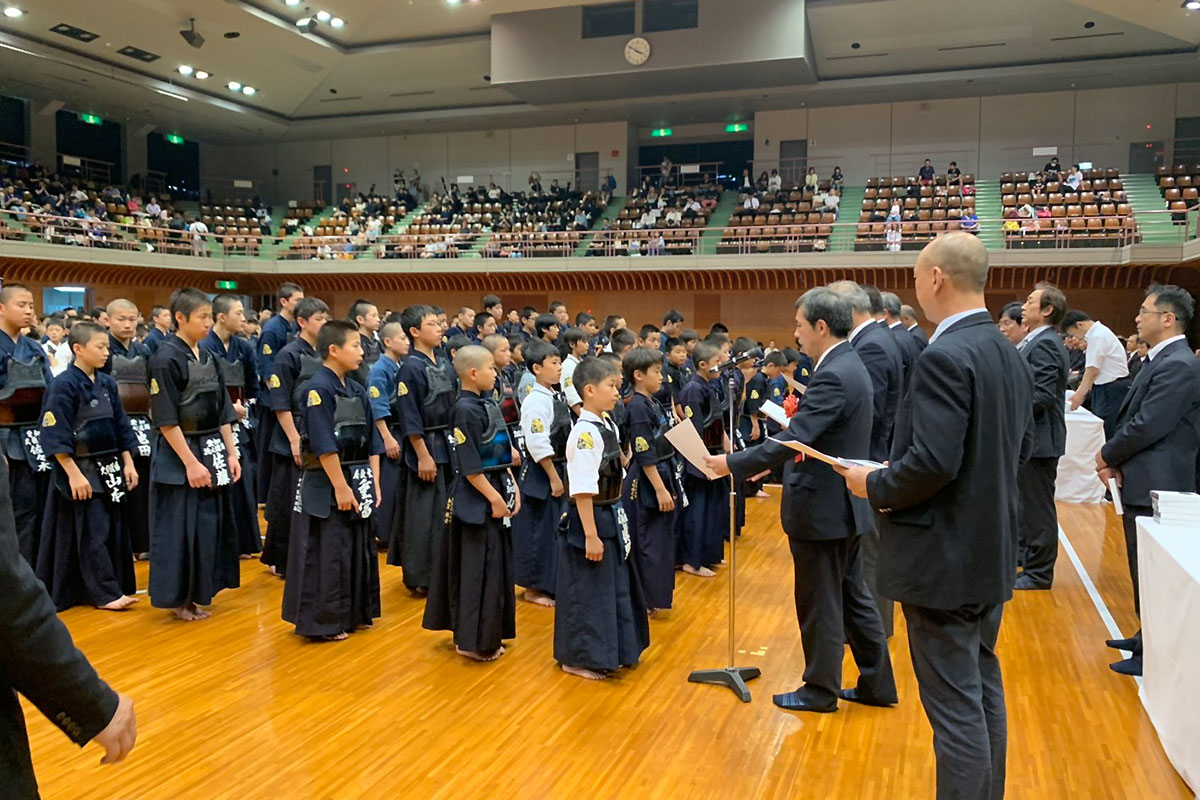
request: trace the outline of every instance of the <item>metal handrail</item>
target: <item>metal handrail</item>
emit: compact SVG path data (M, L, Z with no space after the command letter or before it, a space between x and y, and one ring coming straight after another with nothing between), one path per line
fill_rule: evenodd
M583 246L599 255L626 255L631 241L638 241L638 255L659 255L660 237L663 254L704 248L708 255L766 252L799 252L813 249L813 242L863 243L867 250L886 248L886 232L890 228L902 231L901 247L929 240L946 231L965 229L962 219L858 222L854 220L773 224L765 213L766 222L729 223L721 227L670 227L569 231L500 231L469 228L453 232L436 225L437 232L336 235L290 237L278 230L272 236L204 233L198 242L192 232L152 226L58 216L37 212L18 212L0 209L0 239L23 239L32 233L48 244L209 255L208 242L218 244L226 255L256 256L264 247L289 243L289 249L275 254L277 259L354 257L370 251L377 256L418 258L439 256L454 257L469 249L486 258L503 254L574 256ZM1006 248L1036 244L1057 247L1094 247L1098 239L1117 246L1136 244L1154 220L1170 220L1179 245L1199 237L1196 207L1185 213L1163 209L1128 215L977 219L974 230ZM1002 225L1014 220L1021 228L1007 233Z

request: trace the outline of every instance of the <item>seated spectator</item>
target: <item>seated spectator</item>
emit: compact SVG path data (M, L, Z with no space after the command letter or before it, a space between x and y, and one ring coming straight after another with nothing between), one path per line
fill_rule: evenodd
M702 214L703 208L702 203L693 196L684 206L683 216L689 219L694 219Z
M974 208L966 208L961 218L961 229L971 233L978 233L979 228L978 223L978 217Z
M935 170L930 159L925 159L923 165L919 171L918 177L921 185L930 185L934 182L935 176Z
M741 183L739 188L741 192L746 193L752 192L754 187L751 173L749 169L744 169L742 174Z
M499 200L501 196L501 190L497 187L495 183L490 183L487 194L489 200Z
M1083 174L1078 164L1073 164L1065 182L1070 187L1071 191L1078 191L1084 178Z
M823 197L823 201L818 210L822 213L833 213L836 219L839 207L840 196L831 191Z
M747 194L743 203L743 208L747 210L756 210L760 207L761 203L756 194Z
M782 188L782 179L777 169L772 169L768 183L768 191L779 192Z
M664 216L664 222L667 226L674 227L678 226L681 224L683 216L682 210L677 207L669 210Z
M769 181L769 177L768 172L764 170L760 175L755 186L756 190L760 192L766 192Z
M956 163L957 162L951 161L948 167L946 175L947 183L948 186L961 185L961 172Z
M1048 179L1052 180L1056 179L1061 169L1059 159L1056 155L1043 167L1043 172L1046 173Z
M830 180L831 190L837 191L840 193L844 188L844 178L842 170L840 166L835 166Z
M897 203L893 203L886 218L886 222L890 223L895 222L897 223L901 221L901 206Z
M886 226L886 250L893 252L899 252L901 248L901 241L902 237L900 228L900 224L897 220L896 222L889 222Z
M151 217L158 217L162 210L158 202L157 197L152 196L145 208L145 213Z
M806 191L815 192L819 184L819 179L817 175L815 167L809 167L804 179L804 187Z

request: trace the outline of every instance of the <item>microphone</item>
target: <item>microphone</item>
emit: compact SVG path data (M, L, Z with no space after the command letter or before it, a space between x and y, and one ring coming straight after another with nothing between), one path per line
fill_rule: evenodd
M718 371L722 371L738 367L748 361L755 361L755 366L759 366L762 362L764 355L762 349L758 347L754 347L742 353L734 354L730 361L718 367Z

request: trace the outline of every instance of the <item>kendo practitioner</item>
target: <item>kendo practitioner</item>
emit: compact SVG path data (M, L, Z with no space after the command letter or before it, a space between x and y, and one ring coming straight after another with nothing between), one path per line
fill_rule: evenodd
M316 297L304 297L295 305L294 314L300 328L300 334L279 351L274 361L273 370L267 381L269 394L268 405L275 422L268 448L270 467L269 489L264 506L266 530L261 559L277 576L284 577L288 561L289 532L302 459L303 415L306 396L305 389L307 382L320 368L322 360L316 350L320 329L328 320L328 306Z
M166 306L156 305L151 309L151 320L152 326L143 342L152 355L167 337L171 335L172 318L170 309Z
M42 512L48 495L52 465L41 443L39 422L44 395L52 377L46 353L37 341L21 333L22 329L32 326L35 321L33 294L25 287L15 283L0 288L0 368L0 444L9 463L9 481L20 553L32 567L36 564Z
M623 485L622 501L628 517L633 550L645 602L650 612L671 608L675 579L675 537L676 509L686 505L675 450L664 436L674 422L674 416L654 398L664 382L661 352L643 347L632 350L624 358L622 366L626 383L634 388L626 408L628 419L628 434L632 444L633 456Z
M389 321L381 329L383 351L380 357L371 367L368 377L368 394L372 407L374 423L384 446L384 457L380 459L378 474L381 502L371 517L371 525L378 547L387 550L388 564L402 566L403 532L403 504L406 474L401 458L404 438L399 404L398 383L401 363L409 353L410 343L399 321Z
M118 507L135 557L146 558L149 549L150 505L150 470L153 435L153 426L150 419L149 364L153 353L147 345L136 338L138 310L135 304L125 299L118 299L109 303L109 353L107 362L101 371L112 376L117 386L120 402L137 441L131 452L139 480L129 489ZM169 320L169 308L165 316Z
M234 438L242 468L243 478L231 487L238 526L238 548L241 558L250 558L262 551L262 538L258 517L255 475L258 462L251 409L259 386L253 350L248 340L241 335L245 325L244 306L236 296L220 295L213 299L214 325L200 345L215 356L224 376L225 384L238 419L233 426Z
M380 615L380 590L378 552L368 522L380 499L376 476L383 445L375 428L366 388L349 377L362 362L362 343L355 324L339 320L326 323L319 332L317 348L324 361L305 388L303 465L298 493L299 510L294 513L282 605L282 618L296 626L296 634L332 641L344 640L354 631L371 626Z
M622 667L634 666L649 643L647 612L636 567L626 514L621 503L622 457L615 427L602 416L619 402L620 371L613 364L597 358L585 358L575 369L574 382L582 401L580 416L570 432L567 447L567 469L570 498L566 524L560 527L556 576L556 603L553 648L555 660L570 674L594 681L608 677Z
M363 356L362 362L351 376L363 386L367 386L371 366L380 358L382 351L381 342L375 337L381 326L381 319L377 306L367 300L359 299L352 304L347 319L356 326L359 332Z
M742 449L760 445L765 437L764 425L766 420L761 410L764 402L768 399L769 391L767 379L759 369L754 360L748 360L739 365L744 380L738 416L738 431ZM767 497L762 490L762 480L744 480L741 494L742 502L739 511L739 524L745 524L745 498L757 496Z
M257 373L261 380L260 397L269 397L270 387L266 385L274 370L275 360L284 347L299 335L299 325L294 314L297 305L305 297L302 289L298 284L285 282L279 286L276 296L277 311L263 324L256 348L256 361ZM258 418L258 443L257 452L264 455L258 466L256 496L264 505L268 495L274 461L265 457L275 433L276 417L266 403L257 403L255 407Z
M793 558L795 606L804 653L804 682L797 690L774 696L775 704L791 711L836 712L839 698L882 707L896 702L897 694L886 638L876 606L862 575L860 552L861 537L874 526L870 505L852 496L836 471L816 459L796 459L796 452L772 441L731 455L707 458L707 465L720 475L731 472L736 479L752 476L779 464L784 467L781 520ZM807 352L818 357L818 367L797 412L778 439L802 442L836 457L864 459L870 451L873 407L870 377L859 356L846 341L852 318L848 299L824 287L808 291L797 303L796 334ZM841 689L845 643L849 644L860 673L856 689Z
M553 388L561 379L561 357L556 347L543 341L533 340L523 346L526 362L535 381L520 407L522 439L527 456L520 469L518 482L523 502L522 511L514 520L513 529L516 583L523 587L522 599L538 605L553 606L556 586L556 540L559 524L566 511L565 484L566 444L571 425L570 412L564 397Z
M150 596L153 607L171 609L179 619L187 621L207 618L210 613L201 607L211 604L216 592L240 585L237 530L231 486L242 477L232 430L237 419L217 360L199 345L212 326L212 306L205 293L191 287L175 292L170 305L177 333L162 343L150 361L152 418L158 430L151 466Z
M42 417L42 444L47 453L56 459L52 490L43 523L37 562L38 574L59 611L85 603L104 610L122 610L137 602L132 550L120 507L139 480L132 455L138 442L121 405L116 380L100 371L108 359L108 334L99 324L83 321L73 326L68 338L74 357L73 363L48 387Z
M426 596L429 589L433 557L444 530L451 471L449 445L447 440L456 393L456 380L448 373L449 361L435 352L442 339L443 327L434 308L415 304L402 311L402 324L412 343L410 355L401 368L398 387L400 411L405 434L404 457L407 470L404 511L403 582L415 596Z
M710 568L723 561L723 540L728 537L730 520L729 505L730 481L725 478L711 480L698 468L688 462L683 475L683 490L689 501L688 506L677 513L677 562L685 573L702 577L713 577L716 573ZM697 342L693 355L696 372L680 393L680 402L685 420L692 420L711 455L730 452L730 440L725 430L725 419L721 412L721 400L716 387L721 380L718 368L724 359L720 347L709 340Z
M457 653L476 661L493 661L504 654L503 640L515 638L515 605L512 557L511 519L520 509L520 498L512 472L514 449L501 407L490 398L498 376L494 359L484 346L466 346L457 352L455 366L461 388L452 417L454 445L451 454L455 475L450 492L451 499L447 532L436 554L423 621L425 630L451 630Z

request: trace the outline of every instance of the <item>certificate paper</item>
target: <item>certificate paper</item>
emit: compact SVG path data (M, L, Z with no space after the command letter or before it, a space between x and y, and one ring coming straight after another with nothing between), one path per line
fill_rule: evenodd
M802 396L806 393L807 387L797 381L791 376L784 374L784 376L790 387L793 391Z
M718 475L705 465L705 456L709 455L707 447L702 440L693 420L686 419L666 431L665 436L679 454L700 471L710 480L717 479Z
M884 468L883 464L871 460L842 458L825 454L801 442L793 440L783 440L772 438L768 440L800 452L807 456L831 465L846 468L857 466L863 466L875 469Z
M783 428L787 428L789 424L789 420L783 408L772 401L768 400L761 405L760 410L764 415L779 425Z

